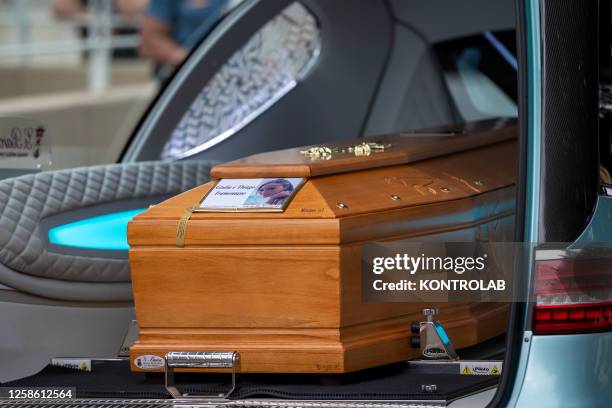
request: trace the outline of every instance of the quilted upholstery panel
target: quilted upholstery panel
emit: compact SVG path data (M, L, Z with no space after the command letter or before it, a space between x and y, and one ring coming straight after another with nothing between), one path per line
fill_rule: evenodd
M210 164L205 162L148 162L88 167L35 174L0 181L0 263L16 271L36 276L64 280L90 282L130 282L129 264L127 260L92 258L55 253L47 250L39 232L39 220L58 213L88 206L114 201L174 194L190 189L207 181L210 173Z

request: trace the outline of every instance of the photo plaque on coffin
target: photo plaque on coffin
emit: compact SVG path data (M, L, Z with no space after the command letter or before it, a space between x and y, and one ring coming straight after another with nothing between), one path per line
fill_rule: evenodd
M145 371L133 362L144 356L164 357L169 351L207 351L240 352L240 372L279 373L343 373L419 357L420 349L410 347L410 323L420 320L422 307L438 306L439 316L456 348L469 347L506 331L507 304L451 302L441 304L365 302L361 296L361 250L366 243L410 238L428 240L452 232L455 240L471 241L487 226L496 230L496 240L513 240L516 157L516 121L501 119L440 128L423 132L393 134L259 154L212 168L212 181L154 206L129 223L128 235L135 306L140 338L131 349L132 371ZM267 201L283 187L279 180L302 179L281 211L199 212L202 199L220 183L235 179L252 180L251 200ZM270 194L258 188L262 183L277 180ZM146 368L162 372L163 366Z

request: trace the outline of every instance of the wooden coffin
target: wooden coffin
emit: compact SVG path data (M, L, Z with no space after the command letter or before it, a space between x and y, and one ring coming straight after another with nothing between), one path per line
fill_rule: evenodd
M363 302L361 298L360 279L361 250L364 243L420 237L454 240L513 240L516 158L516 122L507 120L483 122L439 129L425 134L393 134L369 139L392 147L359 156L339 148L328 157L307 156L302 148L260 154L213 168L212 178L302 177L307 179L283 213L193 213L183 228L184 235L177 239L180 221L187 208L199 202L217 181L211 182L156 205L134 219L129 225L130 257L135 306L140 329L139 341L131 348L132 370L143 371L133 363L138 357L154 355L162 357L169 351L238 351L241 356L240 372L265 372L342 373L418 357L421 350L410 347L410 323L421 319L420 310L432 304ZM440 318L457 348L473 345L505 332L507 308L504 304L439 303ZM327 144L330 148L364 142L360 140Z

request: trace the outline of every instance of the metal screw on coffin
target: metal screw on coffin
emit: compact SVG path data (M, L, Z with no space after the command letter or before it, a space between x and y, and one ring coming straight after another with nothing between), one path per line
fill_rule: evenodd
M399 195L393 194L390 196L392 200L396 201L401 200L401 197Z
M441 191L446 193L451 192L451 189L448 187L441 187L440 189Z
M337 202L337 207L341 209L347 209L348 207L349 206L343 203L339 202L338 204Z
M428 322L432 322L434 317L439 313L438 309L436 308L424 308L423 310L422 308L422 313L426 318Z

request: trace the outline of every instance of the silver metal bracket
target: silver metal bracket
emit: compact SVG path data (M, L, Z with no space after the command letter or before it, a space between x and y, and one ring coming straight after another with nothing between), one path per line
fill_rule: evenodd
M165 386L167 390L173 398L178 399L225 400L232 394L236 386L236 375L239 368L240 359L238 351L232 352L168 352L165 357ZM175 385L174 370L177 368L219 369L223 370L231 369L231 386L227 392L218 394L187 394L180 392Z
M137 320L132 320L129 325L118 353L118 357L123 357L129 359L130 353L130 349L139 338L139 326Z
M420 329L419 329L421 353L423 358L433 360L457 360L460 358L457 355L450 339L446 333L442 325L439 321L434 321L434 317L438 314L438 308L427 308L422 310L422 314L426 317L426 321L420 323Z

